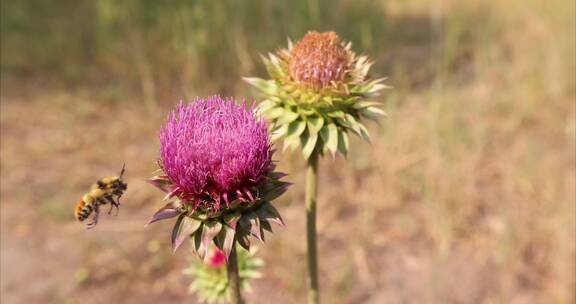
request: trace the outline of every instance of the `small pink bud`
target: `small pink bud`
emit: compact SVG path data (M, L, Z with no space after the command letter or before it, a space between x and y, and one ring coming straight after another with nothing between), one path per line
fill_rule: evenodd
M225 263L226 259L225 255L223 251L219 249L215 249L209 258L209 266L213 268L218 268L222 266Z

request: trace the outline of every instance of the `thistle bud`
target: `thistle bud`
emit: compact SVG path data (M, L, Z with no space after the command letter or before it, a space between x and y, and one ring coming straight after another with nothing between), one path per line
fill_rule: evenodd
M226 267L224 266L225 260L224 254L216 249L211 254L210 260L206 263L195 259L190 259L190 266L184 270L184 274L191 276L192 280L188 290L196 296L201 303L226 303L230 302L230 286L228 282ZM263 260L244 250L240 249L238 252L238 267L240 283L243 290L248 291L252 291L251 284L251 280L263 278L260 270L264 265Z
M317 32L308 32L294 47L290 53L288 63L290 75L292 79L304 85L314 89L320 89L331 85L335 86L345 78L348 69L349 57L338 35L334 32L319 33Z
M218 268L224 265L226 258L225 254L222 250L216 249L212 251L208 260L208 265L213 268Z
M347 155L348 150L348 134L353 132L369 142L370 138L362 119L375 120L386 114L379 108L382 104L374 100L386 86L382 83L384 79L373 79L368 75L372 62L365 56L358 56L351 49L351 44L343 42L335 32L320 33L316 32L309 32L299 41L294 46L290 43L287 49L283 49L263 59L270 79L244 78L261 93L263 100L259 104L259 109L268 120L273 133L272 140L283 139L284 149L295 149L299 147L305 159L316 153L322 155L326 153Z

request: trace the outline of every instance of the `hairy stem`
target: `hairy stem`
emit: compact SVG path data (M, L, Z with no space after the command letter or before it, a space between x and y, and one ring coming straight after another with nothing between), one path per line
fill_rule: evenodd
M316 228L316 204L318 175L318 154L313 152L307 163L306 176L306 194L305 198L307 221L307 237L308 271L307 283L308 289L308 304L319 304L318 270L317 253Z
M243 304L244 302L241 295L241 291L240 280L239 276L237 255L236 246L236 240L233 241L231 252L228 259L227 266L227 271L231 304Z

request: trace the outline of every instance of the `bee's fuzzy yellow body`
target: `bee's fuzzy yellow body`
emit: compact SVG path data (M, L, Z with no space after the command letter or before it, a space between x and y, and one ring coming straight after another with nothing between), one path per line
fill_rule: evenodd
M109 215L114 207L118 208L120 204L119 199L127 188L127 184L122 179L125 169L123 166L120 176L108 177L104 177L91 186L91 190L86 194L82 198L76 205L74 212L75 218L82 222L88 218L91 214L94 214L92 223L87 224L88 228L92 228L97 224L99 212L99 208L101 205L110 204L110 209L108 213Z

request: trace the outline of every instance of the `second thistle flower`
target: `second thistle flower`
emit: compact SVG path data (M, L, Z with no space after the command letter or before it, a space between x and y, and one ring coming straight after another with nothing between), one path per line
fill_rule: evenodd
M158 164L163 174L151 178L149 182L166 193L166 199L174 199L156 212L150 223L169 218L178 217L172 232L172 242L174 249L178 248L186 238L191 237L194 251L202 258L206 257L209 247L212 242L228 256L235 240L242 246L249 249L251 236L264 240L264 230L271 231L270 222L282 224L282 220L277 210L270 203L287 189L288 184L279 180L284 174L275 172L266 122L253 115L254 111L245 104L239 105L233 100L214 96L203 99L199 99L187 105L180 103L170 115L160 132L160 156Z
M379 108L380 104L374 100L386 86L382 83L384 79L371 79L368 74L372 63L367 57L356 55L351 49L351 43L344 43L335 32L309 32L293 46L290 42L287 49L283 49L263 59L270 79L246 78L244 79L258 89L265 99L259 104L259 108L270 122L274 133L273 140L284 138L284 149L301 148L304 158L308 159L312 154L329 152L333 155L338 152L346 156L348 149L348 133L352 132L369 141L368 132L360 119L376 119L386 114Z

